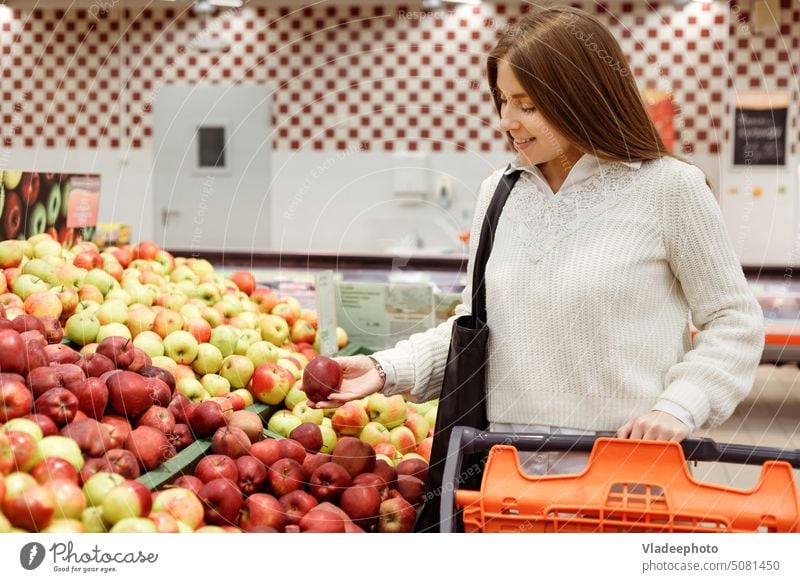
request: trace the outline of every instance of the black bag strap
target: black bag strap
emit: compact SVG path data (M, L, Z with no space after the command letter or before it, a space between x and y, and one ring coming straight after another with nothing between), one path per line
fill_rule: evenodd
M492 250L496 229L504 206L514 186L521 174L522 170L510 172L506 170L497 186L483 220L478 247L474 261L472 289L472 304L471 308L472 314L479 321L485 323L487 319L486 304L485 275L485 268Z

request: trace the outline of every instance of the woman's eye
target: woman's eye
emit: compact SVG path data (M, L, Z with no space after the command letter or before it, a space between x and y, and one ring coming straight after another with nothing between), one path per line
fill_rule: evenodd
M520 108L523 113L533 113L535 110L536 112L536 107L522 107Z

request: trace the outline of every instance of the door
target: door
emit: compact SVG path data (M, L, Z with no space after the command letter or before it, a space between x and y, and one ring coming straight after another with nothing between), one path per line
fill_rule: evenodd
M204 250L230 250L259 251L269 247L268 193L270 177L271 136L270 91L266 85L170 85L164 86L158 91L154 105L154 179L156 239L161 246L195 253Z

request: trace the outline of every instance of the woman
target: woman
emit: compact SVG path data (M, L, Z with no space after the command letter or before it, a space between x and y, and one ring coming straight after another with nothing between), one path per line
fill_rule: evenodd
M469 280L486 206L504 172L522 171L503 210L486 270L487 323L490 328L487 407L492 430L568 432L615 431L621 438L681 440L702 425L715 426L725 421L750 390L763 346L763 314L747 284L713 196L700 169L668 153L646 111L634 79L617 42L602 24L581 10L560 6L531 13L501 39L487 60L488 81L500 119L500 127L519 154L509 167L494 172L481 186L471 233ZM452 320L373 356L340 359L346 378L339 393L320 406L334 406L381 390L387 394L404 393L417 402L435 398L441 386ZM526 469L540 473L577 470L560 455L535 456ZM471 286L466 287L456 316L470 313ZM689 324L690 318L699 331L692 345Z

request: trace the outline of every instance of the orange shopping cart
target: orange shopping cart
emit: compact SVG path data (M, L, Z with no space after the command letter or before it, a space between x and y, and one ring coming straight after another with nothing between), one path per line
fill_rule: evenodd
M687 439L682 442L640 441L607 437L483 432L465 427L455 427L451 434L441 493L440 532L456 532L800 532L800 499L792 468L800 468L800 450L717 443L710 439ZM686 461L706 461L762 465L759 481L752 489L744 490L695 480L689 472ZM556 451L591 452L587 467L579 474L531 476L521 471L517 450L543 452ZM459 475L476 468L461 467L464 454L487 452L480 491L458 489Z

